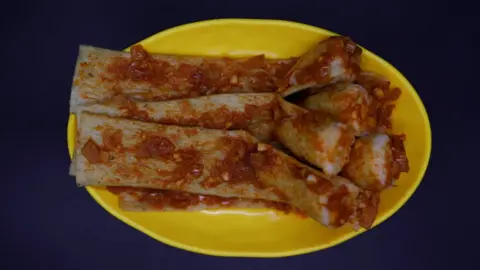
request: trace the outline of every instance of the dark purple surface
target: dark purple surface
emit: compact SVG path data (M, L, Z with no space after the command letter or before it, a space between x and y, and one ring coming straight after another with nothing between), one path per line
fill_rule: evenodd
M2 4L2 61L1 65L2 99L0 110L2 117L1 136L2 154L1 179L3 183L0 199L1 210L0 235L0 269L205 269L307 269L452 269L456 265L459 269L476 268L475 264L468 264L475 249L466 244L478 244L478 215L468 208L479 203L474 193L479 178L474 174L478 161L478 141L474 126L467 124L478 111L478 102L475 96L478 91L478 56L474 49L479 32L475 27L475 9L457 1L448 4L437 1L310 1L304 4L299 1L238 1L233 5L211 1L95 1L57 1L11 2ZM431 119L434 141L431 162L423 182L415 194L399 212L379 227L331 249L297 257L278 259L259 259L219 258L195 254L164 245L118 221L95 203L85 190L75 186L73 178L68 176L69 160L66 145L66 130L70 87L78 46L82 43L117 49L122 49L150 35L173 26L206 19L229 17L286 19L310 24L351 36L357 42L381 56L398 68L417 89L426 106Z

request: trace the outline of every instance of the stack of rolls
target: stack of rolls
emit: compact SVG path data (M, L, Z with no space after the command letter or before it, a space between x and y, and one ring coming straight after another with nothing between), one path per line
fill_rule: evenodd
M361 49L348 37L335 36L321 41L303 55L287 59L267 59L262 55L245 58L227 58L150 54L140 45L133 46L128 53L81 45L74 76L69 109L77 118L76 144L70 171L79 186L94 186L105 187L118 197L120 208L126 211L196 211L224 207L269 208L312 218L326 227L335 228L348 224L365 228L371 227L377 215L380 192L392 186L402 172L409 172L404 146L405 135L391 133L391 116L401 91L390 87L388 80L360 68Z

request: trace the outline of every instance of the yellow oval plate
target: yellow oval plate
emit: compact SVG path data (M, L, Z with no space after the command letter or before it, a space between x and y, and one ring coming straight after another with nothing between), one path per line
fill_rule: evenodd
M359 234L349 226L334 230L325 228L312 220L299 218L293 215L283 215L270 210L255 210L247 209L192 212L136 213L122 211L118 208L116 197L102 188L87 187L88 191L96 201L110 213L131 226L162 242L180 248L200 253L221 256L267 257L289 256L311 252L334 246ZM140 42L149 52L197 55L245 56L264 53L269 58L284 58L300 55L317 42L336 33L294 22L268 20L222 19L193 23L173 28L154 35ZM382 194L380 210L375 225L381 223L397 211L413 193L421 181L428 163L431 149L431 132L428 117L423 104L412 86L401 73L384 60L365 49L362 58L362 68L380 73L391 80L393 85L400 87L403 92L394 114L394 131L407 134L406 149L411 168L409 173L402 176L397 183L398 187L386 191ZM71 156L74 148L76 128L75 118L71 115L68 125L68 145Z

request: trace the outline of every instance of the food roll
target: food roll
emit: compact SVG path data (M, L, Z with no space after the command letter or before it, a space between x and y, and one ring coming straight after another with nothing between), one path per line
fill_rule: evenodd
M277 108L277 95L274 93L243 93L241 94L223 94L176 100L153 102L145 102L133 101L124 96L115 96L106 102L81 106L77 110L118 117L156 123L184 126L195 126L214 129L226 129L230 130L239 129L245 130L249 132L259 140L267 142L271 140L274 129L274 115Z
M374 193L365 191L343 177L330 177L300 162L267 144L261 143L245 131L230 131L156 124L118 118L86 112L82 112L79 119L77 141L75 155L76 181L79 186L121 186L175 190L224 197L235 197L287 202L320 223L328 227L338 227L348 223L368 228L374 221L378 207L378 196Z
M271 60L266 58L262 55L237 59L222 57L187 56L159 54L150 54L140 45L138 44L130 48L130 52L123 52L83 45L80 46L73 79L70 103L70 111L75 114L77 105L100 102L110 99L116 95L121 94L140 101L160 101L216 94L231 93L275 92L277 81L282 78L295 62L296 58Z
M223 197L211 195L196 194L177 190L165 190L129 187L120 187L107 187L107 190L118 196L120 210L121 209L125 211L144 212L157 212L180 211L195 211L225 209L237 209L241 208L258 209L270 209L287 214L292 213L300 217L304 217L303 213L294 207L284 202L280 202L258 199L254 199L234 197Z

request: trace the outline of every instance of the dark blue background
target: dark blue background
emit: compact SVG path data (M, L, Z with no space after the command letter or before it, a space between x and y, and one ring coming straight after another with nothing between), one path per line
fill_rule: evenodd
M442 2L438 1L279 1L242 0L228 5L226 1L143 1L139 0L95 1L56 1L6 2L2 4L1 69L1 175L2 187L0 199L0 269L129 269L190 269L194 268L229 269L291 269L295 267L316 269L448 269L456 266L460 269L477 268L469 263L473 258L478 236L478 212L468 211L479 202L474 192L478 186L478 144L475 120L478 110L478 43L476 9L461 1ZM176 25L207 19L228 17L265 18L292 20L314 25L346 35L383 57L403 72L417 89L429 113L433 131L433 150L430 165L423 182L415 194L401 210L386 222L373 230L331 249L297 257L278 259L259 259L219 258L195 254L166 246L131 228L111 216L91 199L85 190L77 188L68 173L69 160L66 147L66 128L71 80L79 43L122 49L150 35Z

